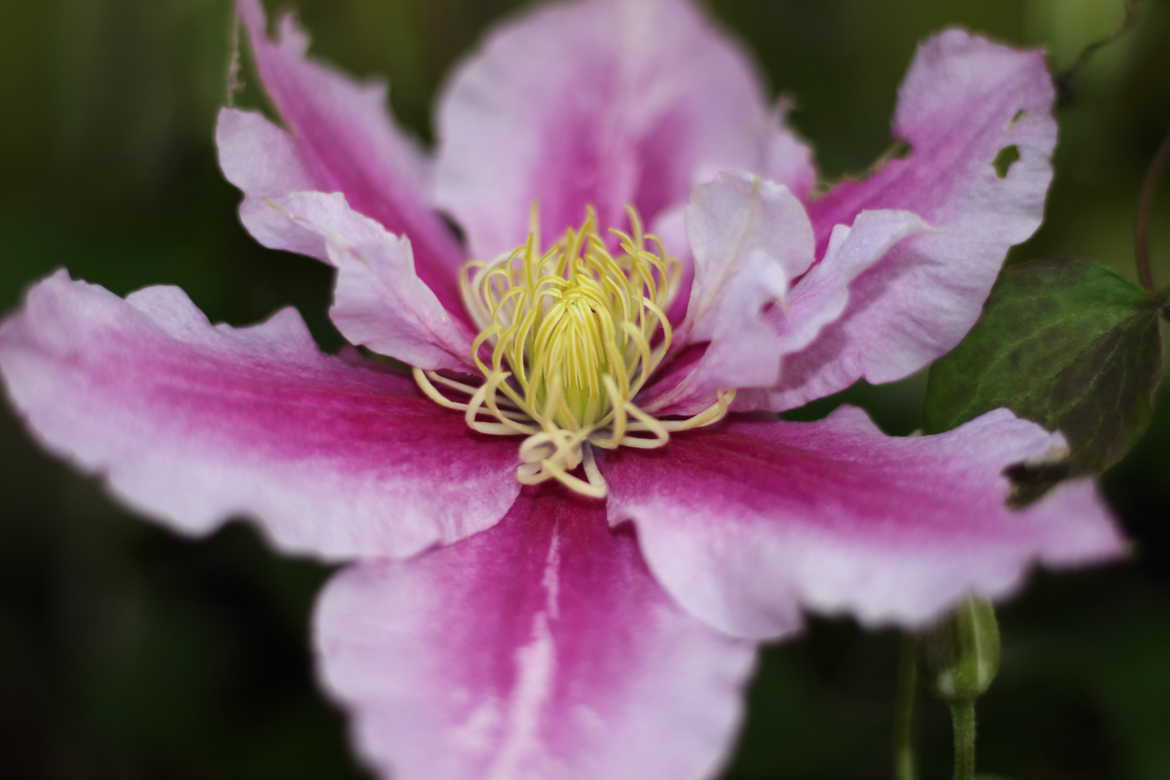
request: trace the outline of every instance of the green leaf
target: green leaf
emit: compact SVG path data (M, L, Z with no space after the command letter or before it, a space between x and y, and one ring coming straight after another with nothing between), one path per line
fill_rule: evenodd
M1049 465L1034 473L1017 470L1014 477L1035 487L1069 474L1101 471L1120 459L1150 420L1152 395L1161 376L1161 345L1158 327L1159 307L1165 303L1106 267L1087 261L1034 261L1006 267L992 291L980 320L962 343L930 369L924 422L928 433L947 430L994 408L1007 407L1018 415L1065 434L1073 453L1065 467Z

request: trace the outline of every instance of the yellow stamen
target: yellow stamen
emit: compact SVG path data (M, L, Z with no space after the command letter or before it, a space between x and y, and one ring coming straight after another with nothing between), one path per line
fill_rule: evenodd
M463 412L469 428L489 435L523 435L517 479L527 485L555 479L581 495L602 498L608 492L592 448L613 449L622 446L648 449L666 445L672 432L713 424L726 415L735 391L721 392L716 402L692 418L660 421L632 402L667 355L674 333L665 312L678 290L681 269L655 236L645 234L636 210L627 208L631 233L610 229L621 251L614 255L598 231L596 214L591 207L582 226L569 230L547 250L541 252L538 213L534 205L529 236L525 244L493 262L470 261L459 274L463 302L480 331L472 345L471 358L485 379L478 388L431 371L414 369L414 378L426 395L440 405ZM451 400L450 394L467 397L466 401ZM584 478L572 473L581 467Z

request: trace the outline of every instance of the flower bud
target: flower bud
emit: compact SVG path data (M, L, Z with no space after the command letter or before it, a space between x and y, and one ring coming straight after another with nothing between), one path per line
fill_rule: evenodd
M923 637L923 647L929 682L935 693L948 702L971 701L984 693L990 685L998 671L1000 656L1000 639L994 608L989 602L972 596Z

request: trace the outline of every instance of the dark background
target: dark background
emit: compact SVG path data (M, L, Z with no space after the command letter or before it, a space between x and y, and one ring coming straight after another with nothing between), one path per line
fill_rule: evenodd
M0 771L5 778L362 778L346 745L343 720L315 691L306 641L309 606L328 569L272 554L251 529L236 522L206 541L189 542L132 517L107 498L100 485L40 452L5 407L0 413ZM262 250L245 235L234 216L239 196L218 174L210 139L215 113L223 98L230 22L228 0L52 0L40 4L7 2L0 16L0 87L4 110L0 148L0 312L16 306L23 288L58 266L122 293L153 283L180 284L213 320L250 323L289 303L297 305L327 348L340 342L325 319L331 276L322 263ZM1163 780L1170 775L1170 534L1170 393L1164 392L1155 425L1127 460L1103 479L1107 494L1137 546L1132 563L1089 572L1039 576L1000 612L1005 641L1002 676L981 705L981 766L1020 780ZM918 41L945 24L960 24L1013 43L1047 46L1056 72L1121 20L1122 0L819 0L725 0L709 7L758 57L773 89L798 99L792 122L812 143L827 178L864 168L886 148L895 89ZM1070 105L1059 112L1062 133L1047 223L1013 258L1089 256L1131 273L1133 210L1142 173L1170 122L1170 1L1146 0L1137 30L1104 50L1079 73ZM892 633L863 633L849 621L817 621L802 640L767 650L751 694L749 715L728 778L889 778L888 750L898 638ZM304 0L297 2L317 53L359 75L387 75L399 117L428 139L431 103L446 71L492 20L522 4L500 0ZM919 376L893 386L851 391L890 432L916 429L924 381ZM927 780L950 774L946 710L928 701L920 707L923 774ZM1170 284L1170 182L1165 182L1154 209L1154 275ZM242 104L260 105L252 84Z

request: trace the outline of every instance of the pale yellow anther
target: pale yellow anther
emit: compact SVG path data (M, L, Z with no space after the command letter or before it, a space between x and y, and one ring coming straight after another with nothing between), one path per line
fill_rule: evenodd
M637 212L628 207L630 233L610 229L619 250L613 251L599 232L595 211L589 209L584 223L541 251L538 211L533 207L529 237L523 245L490 263L471 261L460 272L460 287L465 306L479 329L470 356L485 379L477 388L430 371L414 370L415 379L426 395L443 406L462 411L469 427L484 434L523 435L517 479L527 485L554 479L584 496L605 497L607 490L592 448L655 448L668 443L671 432L712 424L726 415L735 391L721 393L716 403L696 416L680 420L658 420L632 402L667 355L674 334L665 312L679 288L679 263L666 253L658 238L645 234ZM466 396L466 401L451 400L450 394ZM584 477L573 474L580 467Z

